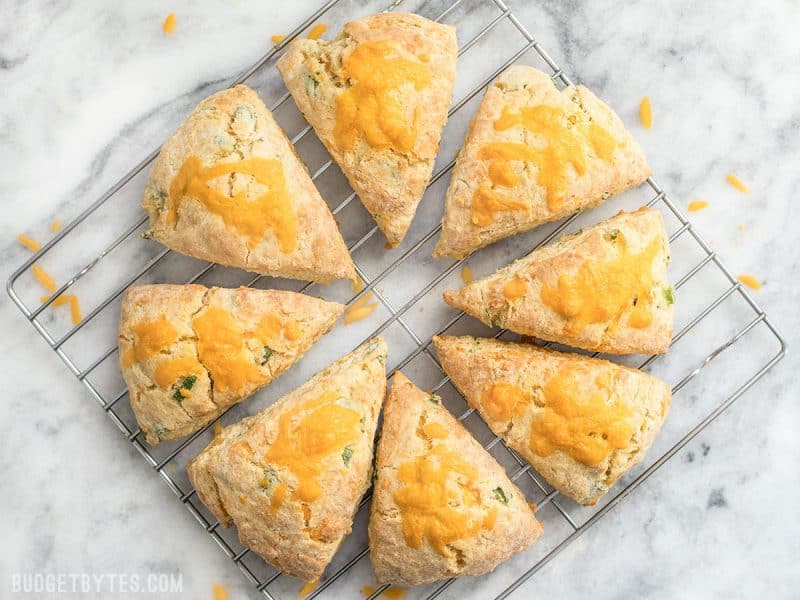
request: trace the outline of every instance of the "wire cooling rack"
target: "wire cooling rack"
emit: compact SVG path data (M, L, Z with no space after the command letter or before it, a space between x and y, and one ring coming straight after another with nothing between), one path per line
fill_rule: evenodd
M306 292L351 304L371 290L381 303L368 320L330 332L291 370L255 397L228 410L220 419L230 422L264 407L370 336L385 335L390 347L389 377L401 368L422 387L432 389L509 472L545 524L545 534L534 547L508 560L488 576L445 581L408 590L409 598L473 595L507 597L612 509L745 392L784 355L785 343L770 321L654 179L596 209L498 243L466 259L480 276L564 234L623 209L647 205L661 209L670 236L672 260L670 274L677 290L676 331L671 352L665 356L614 357L617 361L644 369L672 383L674 408L646 460L626 475L596 507L581 507L551 489L519 456L504 445L466 404L441 370L431 344L432 335L469 333L514 339L507 331L488 329L441 303L440 291L460 285L458 269L466 262L435 261L429 257L437 235L448 176L470 119L488 82L516 61L550 71L557 87L572 86L571 81L502 0L457 0L447 5L429 1L399 0L389 7L352 0L329 0L233 83L247 82L261 94L291 138L337 218L365 286L355 295L344 282L327 286L258 277L185 257L138 237L147 222L139 208L147 167L157 154L155 150L12 274L6 290L20 310L193 516L266 598L294 598L301 583L271 568L239 543L234 531L223 529L198 500L185 474L185 464L210 441L213 424L187 438L149 447L135 423L117 367L116 326L122 293L132 284L155 282L197 282L209 285L264 285ZM295 107L273 67L284 47L323 17L334 31L347 20L373 12L401 7L459 27L459 72L453 104L432 180L408 236L399 249L385 251L378 230ZM366 535L368 495L362 500L353 529L317 587L307 596L358 597L362 585L372 583ZM71 274L50 299L42 303L30 267L44 263L52 274ZM52 304L55 297L65 292L78 293L89 312L73 327ZM383 585L368 597L375 598L385 589Z

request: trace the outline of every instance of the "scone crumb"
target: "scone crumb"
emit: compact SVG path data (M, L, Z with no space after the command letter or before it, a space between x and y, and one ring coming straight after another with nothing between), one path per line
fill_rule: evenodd
M742 274L737 276L737 278L741 283L754 290L758 290L762 287L760 283L755 277L746 274Z
M726 178L726 181L740 192L748 194L750 191L747 185L742 182L741 180L732 173L729 173Z
M176 17L174 13L169 13L163 22L162 29L165 34L170 35L173 33L176 25Z

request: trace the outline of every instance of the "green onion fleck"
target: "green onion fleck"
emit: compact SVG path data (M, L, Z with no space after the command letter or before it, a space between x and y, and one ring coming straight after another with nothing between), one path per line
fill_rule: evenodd
M439 397L435 395L432 394L426 399L434 404L441 405L441 402Z
M508 504L508 499L504 491L501 487L498 487L493 490L494 495L496 499L504 504Z
M669 305L671 305L675 303L674 289L670 286L663 288L663 293L666 300Z
M353 450L349 447L345 447L342 452L342 459L345 466L348 466L351 459L353 455Z
M260 364L262 365L266 364L269 359L273 353L273 352L268 346L264 346L263 351L262 358Z
M315 96L316 94L319 83L313 76L307 75L305 83L305 89L307 94L311 96Z
M177 386L172 395L172 398L178 402L181 403L185 398L182 393L182 390L191 390L198 379L196 375L186 375L178 378Z
M607 239L612 242L616 240L620 233L620 229L612 229L607 235Z

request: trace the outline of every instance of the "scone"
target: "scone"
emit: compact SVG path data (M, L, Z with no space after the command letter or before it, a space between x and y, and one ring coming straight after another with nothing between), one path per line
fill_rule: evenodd
M507 444L527 460L553 487L581 504L594 505L624 473L642 460L660 430L670 405L671 389L666 383L640 371L603 360L542 349L531 345L468 337L445 337L434 338L441 364L452 381L495 433L503 437Z
M332 215L296 154L293 147L257 94L246 86L241 85L211 95L200 103L163 147L153 166L144 194L143 207L149 216L149 230L144 234L183 254L266 275L327 283L336 279L356 279L353 263Z
M203 427L232 405L242 400L269 383L298 360L319 338L331 328L344 309L343 305L292 292L275 290L206 288L200 285L143 285L129 288L122 303L119 330L119 347L122 376L128 387L131 406L141 429L150 444L185 436Z
M491 326L500 326L521 334L591 350L620 354L643 353L666 353L671 343L675 296L667 278L669 246L661 214L657 210L642 208L634 212L619 214L603 222L541 248L482 279L473 282L461 289L444 293L445 302L464 311Z
M370 484L375 430L386 387L385 374L386 344L377 337L331 365L304 384L258 414L222 430L209 445L188 464L188 475L200 499L224 526L236 525L241 542L283 573L309 581L319 578L351 527L360 500Z
M490 243L597 205L608 198L643 182L651 173L642 151L614 112L583 86L558 90L549 75L527 66L515 65L501 73L489 87L473 120L457 159L446 195L442 231L433 256L461 258Z
M538 539L544 528L535 517L523 494L509 479L501 466L441 404L439 398L419 389L399 371L394 377L392 388L385 407L381 437L378 445L375 481L368 528L372 566L378 582L408 586L428 583L444 578L487 573L515 553L526 549Z
M414 14L389 12L369 16L347 23L339 36L332 41L300 39L293 42L278 62L277 67L298 107L344 173L353 189L385 235L390 246L397 246L405 236L430 177L452 96L457 56L455 27L439 24Z

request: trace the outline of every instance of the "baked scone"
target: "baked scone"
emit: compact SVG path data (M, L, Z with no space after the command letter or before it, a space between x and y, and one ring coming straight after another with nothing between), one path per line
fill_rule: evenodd
M666 353L671 342L675 296L667 278L669 246L660 211L643 207L635 212L619 214L607 220L541 248L482 279L473 282L461 289L444 293L445 302L464 311L491 326L500 326L521 334L591 350L621 354L642 353L647 354Z
M399 372L394 375L393 385L385 406L382 431L377 451L376 474L368 528L371 559L377 582L408 586L428 583L444 578L487 573L515 553L526 549L538 539L544 528L535 517L523 494L509 479L501 466L442 405L438 397L424 392Z
M386 387L385 375L386 345L381 338L375 338L329 366L304 384L258 414L222 430L209 445L188 464L188 475L200 499L224 526L236 525L241 542L281 572L310 581L319 578L351 527L360 500L370 484L375 430Z
M131 406L141 429L150 444L185 436L203 427L232 405L244 399L266 385L296 362L325 333L331 328L344 309L343 305L292 292L276 290L207 288L200 285L143 285L129 288L122 303L119 330L119 347L122 376L128 387Z
M356 279L353 263L331 212L317 190L291 144L255 91L242 84L209 96L199 104L162 148L154 163L144 195L143 207L151 219L145 235L180 253L266 275L327 283L336 279Z
M461 258L488 244L597 205L614 195L640 184L651 174L642 151L614 112L583 86L558 90L549 75L528 66L514 65L500 74L489 87L473 120L457 158L446 197L441 234L433 256Z
M532 345L469 337L434 337L440 361L445 371L470 404L479 412L490 428L531 464L553 487L581 504L594 505L624 473L642 460L658 433L667 414L671 397L670 387L664 382L641 371L595 358L543 349Z
M372 15L347 23L338 37L332 41L303 39L295 40L276 64L298 107L317 134L387 238L389 246L397 246L405 236L430 177L452 96L457 56L455 27L436 23L415 14L389 12Z

